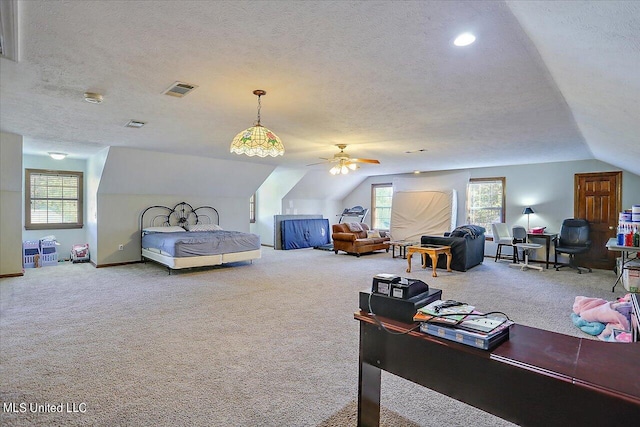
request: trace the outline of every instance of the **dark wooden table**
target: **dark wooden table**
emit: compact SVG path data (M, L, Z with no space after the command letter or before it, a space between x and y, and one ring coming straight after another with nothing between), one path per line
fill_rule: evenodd
M486 351L430 336L417 331L402 335L391 334L383 330L368 313L360 311L353 316L360 321L359 383L358 394L358 426L378 426L380 413L381 370L387 371L520 425L529 426L605 426L636 425L640 419L640 343L623 344L602 342L574 337L520 325L512 325L510 339L492 351ZM387 328L395 332L405 331L415 325L378 317Z
M389 241L384 243L388 244L391 248L392 252L392 258L396 258L395 249L397 246L399 249L399 256L406 260L406 247L414 245L418 245L421 243L418 241L406 241L402 240L400 241Z
M527 233L529 240L534 239L545 239L546 257L546 269L550 268L549 267L549 262L551 242L557 238L558 234L556 233L548 233L546 232L542 234L536 233Z

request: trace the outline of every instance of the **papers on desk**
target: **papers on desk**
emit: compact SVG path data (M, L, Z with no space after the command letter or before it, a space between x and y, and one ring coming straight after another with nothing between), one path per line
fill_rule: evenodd
M448 324L456 324L465 318L466 316L474 311L475 307L464 303L457 303L460 305L447 305L449 301L437 300L419 309L418 312L423 314L429 316L426 321L438 322Z

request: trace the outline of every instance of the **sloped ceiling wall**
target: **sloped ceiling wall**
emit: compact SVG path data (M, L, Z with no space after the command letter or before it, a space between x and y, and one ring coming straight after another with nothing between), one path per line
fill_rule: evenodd
M116 147L112 147L109 151L108 158L103 171L98 192L104 194L180 194L219 197L244 197L248 201L250 197L273 170L275 166L198 157Z
M547 68L570 108L578 127L595 158L640 175L640 44L638 40L640 29L640 1L558 1L554 2L526 1L508 1L508 5L538 50Z

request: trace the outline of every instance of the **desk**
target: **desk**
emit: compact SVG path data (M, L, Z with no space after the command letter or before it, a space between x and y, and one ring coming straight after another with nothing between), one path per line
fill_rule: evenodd
M413 253L420 253L422 256L422 268L426 268L426 256L429 255L431 259L433 272L432 273L432 277L437 277L436 267L439 255L441 254L445 254L447 258L447 271L450 272L452 271L450 266L452 257L450 246L446 246L426 244L411 246L408 247L407 260L408 264L407 273L411 272L411 260Z
M399 249L399 256L400 256L404 259L406 259L406 248L409 246L415 245L419 245L421 243L414 241L409 241L402 240L398 241L390 241L385 243L391 247L392 253L392 258L396 258L395 252L395 248L398 247Z
M545 240L546 254L546 269L550 268L549 267L549 261L551 241L556 239L558 235L557 233L545 233L540 234L532 233L527 233L528 239L536 238Z
M611 291L614 292L616 285L621 281L626 264L633 259L638 257L632 258L629 255L633 253L640 253L640 248L637 247L621 246L617 244L617 238L610 238L606 244L607 249L610 251L620 251L622 259L622 264L616 280Z
M358 311L353 316L360 324L358 408L358 426L378 426L380 412L381 370L384 370L520 425L529 426L544 426L591 425L604 426L634 424L640 415L640 371L639 367L640 343L618 344L578 338L516 324L510 329L510 339L491 351L485 351L414 331L406 334L390 334L379 327L369 313ZM385 327L395 332L403 332L415 325L395 321L378 316Z

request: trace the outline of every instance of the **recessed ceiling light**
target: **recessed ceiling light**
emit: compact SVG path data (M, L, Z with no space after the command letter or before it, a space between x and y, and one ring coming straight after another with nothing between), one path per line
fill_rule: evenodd
M476 40L476 38L473 34L469 33L463 33L458 36L454 41L454 45L461 47L470 45L471 44Z
M65 158L66 158L67 154L66 153L56 152L48 152L49 156L54 159L57 160L61 160Z
M95 104L99 104L103 102L103 97L101 94L89 92L85 92L84 95L84 100L87 102Z

